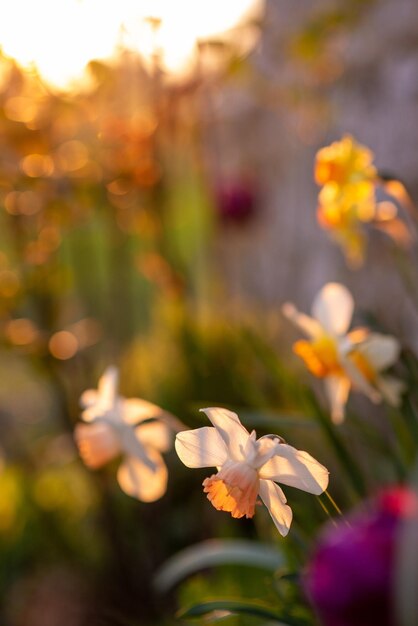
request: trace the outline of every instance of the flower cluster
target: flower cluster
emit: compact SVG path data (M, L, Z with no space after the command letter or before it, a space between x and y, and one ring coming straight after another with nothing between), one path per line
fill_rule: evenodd
M267 435L257 439L255 431L248 432L235 413L223 408L203 409L214 426L179 432L176 436L175 446L179 458L187 467L218 467L218 472L203 481L204 492L215 508L231 513L234 518L253 517L258 496L263 500L278 530L283 536L288 533L292 519L292 512L278 482L318 495L328 487L328 470L306 452L297 450L287 444L278 435ZM87 390L81 397L83 423L76 425L75 437L82 459L89 468L97 469L119 456L124 457L117 473L118 482L124 492L144 502L153 502L165 494L167 483L167 469L160 452L168 452L171 445L174 426L178 424L174 417L152 403L138 399L125 399L117 394L118 371L110 366L99 380L98 390Z
M175 441L175 449L181 461L189 468L216 467L217 472L204 480L203 487L208 499L216 509L228 512L235 518L254 517L258 496L264 502L280 534L287 535L292 519L292 512L278 483L298 488L316 495L323 493L328 485L328 470L310 455L289 445L279 435L265 435L257 439L255 431L249 433L240 421L238 415L224 408L214 407L203 409L213 426L178 432ZM307 338L294 343L294 352L303 359L309 371L324 381L332 419L336 424L343 421L347 399L351 388L361 390L374 404L383 400L394 406L399 406L405 383L385 371L398 359L400 345L396 338L362 328L349 330L354 308L353 297L346 287L337 283L327 283L314 298L311 317L301 312L288 302L283 307L284 314L303 331ZM83 423L76 425L75 438L82 458L88 467L96 469L119 456L124 457L116 475L119 484L126 493L143 501L151 502L165 494L167 483L167 468L160 453L169 451L178 423L173 416L157 406L142 399L121 397L117 393L118 371L110 366L101 378L97 390L87 390L81 397Z
M89 468L97 469L120 457L116 480L125 493L147 503L162 498L167 488L168 472L162 453L169 453L173 445L180 461L189 468L214 468L202 483L204 493L214 509L228 513L235 519L253 518L259 505L264 505L280 535L287 536L294 516L282 486L298 489L317 496L324 493L340 516L341 511L328 492L329 470L307 452L288 444L279 434L267 434L257 437L255 430L248 431L234 411L215 406L201 409L212 425L188 430L172 414L145 400L121 397L118 392L118 371L110 366L100 379L97 390L88 390L81 395L82 421L75 428L75 438L82 459ZM385 626L398 626L394 596L394 576L400 527L406 521L417 522L417 493L403 486L388 490L349 517L324 529L302 577L304 589L323 626L370 626L373 622ZM402 400L407 384L390 371L399 359L401 346L397 338L365 327L351 327L356 304L350 291L341 283L329 282L315 295L310 316L301 312L291 302L284 303L282 313L306 336L294 343L293 350L302 360L311 374L324 381L331 422L324 420L322 411L318 411L318 420L332 440L342 464L356 483L360 473L333 424L343 423L350 391L360 391L374 404L384 402L402 412L410 399ZM321 186L318 212L320 221L342 245L351 263L358 264L363 258L365 237L363 225L388 219L395 223L397 215L383 217L381 204L376 200L376 185L380 182L371 151L347 137L319 151L316 162L315 179ZM244 205L249 198L237 197L238 201ZM363 496L367 489L362 487L357 492ZM319 503L329 513L321 499Z

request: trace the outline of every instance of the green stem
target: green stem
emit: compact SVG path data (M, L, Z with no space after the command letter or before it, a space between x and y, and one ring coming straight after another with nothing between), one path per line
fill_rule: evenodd
M332 524L336 527L337 527L337 524L334 519L324 502L322 501L321 496L318 496L317 499L318 502L325 513L329 518Z
M405 419L407 427L413 437L413 442L418 442L418 413L416 408L409 394L404 397L402 409L402 414ZM414 454L416 457L416 446L414 446Z
M324 434L333 448L340 463L343 467L349 479L356 494L361 498L365 497L367 494L366 484L360 470L348 451L342 439L328 416L324 412L318 403L313 393L309 390L307 395L310 405L317 420L322 429Z
M334 508L338 515L343 516L343 514L340 508L336 503L332 496L330 494L328 490L325 490L325 494Z

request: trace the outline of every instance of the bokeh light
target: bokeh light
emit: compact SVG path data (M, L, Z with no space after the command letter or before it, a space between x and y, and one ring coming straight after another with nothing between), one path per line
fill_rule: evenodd
M5 54L14 58L24 67L38 71L47 82L59 88L80 87L89 84L84 70L89 61L96 59L108 59L124 48L134 49L149 60L158 55L163 68L171 72L181 72L191 64L197 41L216 37L233 27L245 17L260 15L261 0L231 0L227 3L218 0L207 3L195 3L188 0L180 0L174 3L169 0L143 0L139 2L124 0L118 2L104 3L99 0L44 0L34 3L29 0L16 0L3 12L0 24L0 46ZM21 121L30 121L35 112L20 99L16 99L8 105L8 115Z

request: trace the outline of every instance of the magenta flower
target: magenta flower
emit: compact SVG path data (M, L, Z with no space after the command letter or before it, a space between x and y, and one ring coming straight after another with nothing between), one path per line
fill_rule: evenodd
M305 590L320 619L323 626L400 626L395 617L395 579L398 537L403 522L412 516L418 521L418 498L415 492L405 487L395 487L385 491L347 518L348 524L342 522L336 526L327 526L319 540L312 558L305 572L303 581Z
M216 208L221 221L228 223L242 224L250 220L256 214L256 192L253 184L250 180L239 178L235 179L225 180L218 184L215 194Z

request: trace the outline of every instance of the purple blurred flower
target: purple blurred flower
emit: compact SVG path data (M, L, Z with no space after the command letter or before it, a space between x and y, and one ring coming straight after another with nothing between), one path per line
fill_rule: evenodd
M254 183L249 178L235 178L237 179L223 180L218 184L215 193L215 198L217 210L220 218L224 222L240 224L246 222L253 217L256 211L256 191Z
M304 586L307 594L324 626L397 626L394 614L394 577L398 537L402 522L413 516L418 520L418 498L415 492L405 487L395 487L385 491L349 516L346 525L343 521L336 526L327 526L320 537L314 554L304 575Z

